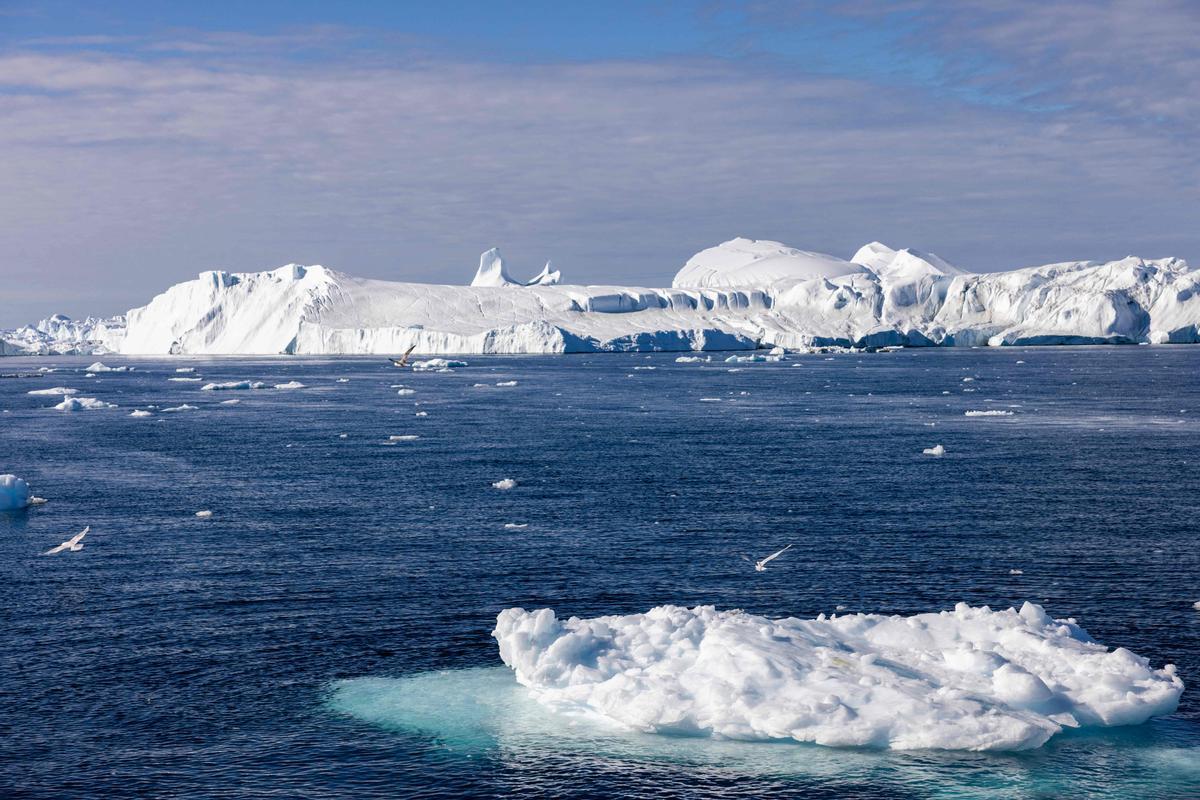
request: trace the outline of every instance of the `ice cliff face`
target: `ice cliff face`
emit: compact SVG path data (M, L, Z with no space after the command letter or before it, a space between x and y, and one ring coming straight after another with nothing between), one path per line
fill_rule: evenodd
M672 288L563 285L550 263L528 284L512 280L498 251L485 252L471 287L365 280L319 266L292 265L260 273L208 272L172 287L122 319L75 322L59 317L16 331L0 332L0 353L117 351L128 354L398 353L415 345L420 354L721 350L776 346L945 346L1200 342L1200 274L1178 259L1147 260L1131 257L1107 263L1071 262L990 274L971 274L933 255L871 242L847 261L770 242L735 239L697 254L676 274Z

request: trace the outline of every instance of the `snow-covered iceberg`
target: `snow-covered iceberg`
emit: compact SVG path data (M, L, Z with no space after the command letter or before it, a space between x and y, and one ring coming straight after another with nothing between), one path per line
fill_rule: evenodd
M954 610L906 617L857 614L809 619L771 619L738 611L662 606L641 614L560 621L551 610L506 609L499 614L494 632L503 661L541 703L561 712L602 718L639 731L747 740L794 740L836 746L865 746L904 749L1020 750L1038 747L1064 728L1137 724L1174 711L1184 687L1172 664L1158 670L1125 648L1110 649L1093 641L1073 620L1052 620L1041 607L1026 602L1020 610L995 611L958 604Z
M359 278L324 267L293 264L259 273L208 272L174 286L115 322L82 326L76 334L66 323L38 323L58 336L80 336L58 344L86 353L89 345L128 354L393 354L413 349L418 354L735 350L769 348L1022 345L1200 342L1200 274L1181 260L1128 258L1104 263L1076 261L988 274L973 274L933 254L870 242L848 259L740 237L695 254L676 274L670 288L564 284L550 263L528 283L512 279L498 250L485 251L471 286L406 283ZM27 333L0 332L0 354L33 352ZM83 337L101 336L102 345Z

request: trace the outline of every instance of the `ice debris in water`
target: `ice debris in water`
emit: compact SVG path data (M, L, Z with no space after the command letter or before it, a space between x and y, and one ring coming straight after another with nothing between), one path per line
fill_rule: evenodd
M87 373L121 372L125 372L132 371L133 368L129 366L109 367L100 362L95 362L85 369Z
M91 410L116 408L118 406L94 398L82 397L65 397L63 401L52 407L57 410L71 412L82 410Z
M240 403L242 401L238 398L233 398L219 402L220 405L235 405Z
M342 378L335 379L337 383L348 383L350 379L342 377Z
M397 395L402 396L407 396L415 394L415 390L407 388L401 388L397 390Z
M185 403L178 406L165 408L161 409L162 413L188 411L197 409L199 407Z
M175 369L175 373L195 373L195 367L181 367Z
M306 388L304 384L294 380L274 385L274 388L278 390L288 390Z
M31 496L27 482L23 479L11 474L2 474L0 478L0 511L19 509L24 508L31 503Z
M505 478L491 484L493 488L501 490L510 490L516 487L518 484L516 480L509 478Z
M199 518L209 518L213 516L213 512L210 510L203 510L195 512L195 516Z
M507 530L517 530L524 529L528 527L528 523L505 523L503 527Z
M999 611L959 603L954 610L905 617L864 614L772 619L739 611L661 606L642 614L559 620L553 610L506 609L499 614L494 632L502 659L537 700L558 711L600 716L640 731L751 740L796 740L834 746L866 746L902 749L1018 750L1038 747L1065 728L1135 724L1175 711L1184 686L1172 664L1154 670L1145 659L1123 648L1108 651L1071 620L1054 620L1035 604Z
M467 367L467 362L456 360L451 360L440 358L436 358L423 361L414 361L411 365L412 371L433 371L446 370L454 368Z
M390 435L387 442L391 443L407 441L414 441L420 439L419 435L408 434L406 435Z
M43 396L70 396L75 394L79 391L73 388L63 387L55 387L51 388L39 389L26 392L30 395Z
M231 382L216 382L207 384L200 389L203 391L237 391L257 389L264 389L267 385L263 382L239 381L233 381Z
M502 381L495 384L498 387L512 387L518 385L518 381L514 380L510 380L506 381Z
M170 382L199 382L203 379L199 377L171 377L167 379Z
M933 456L943 456L945 453L944 445L938 444L933 447L923 449L923 454Z
M142 410L138 409L133 411L129 414L130 417L141 418L153 416L153 412L146 410Z
M1014 412L1003 410L969 410L964 412L964 416L971 417L1002 416L1012 416Z

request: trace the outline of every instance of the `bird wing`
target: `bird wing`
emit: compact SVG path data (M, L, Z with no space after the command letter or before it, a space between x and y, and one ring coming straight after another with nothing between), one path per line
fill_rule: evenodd
M64 550L69 548L70 544L68 543L63 543L47 551L45 551L44 555L56 554Z
M765 564L778 557L792 547L790 543L789 545L782 549L770 555L762 560L761 563Z
M414 344L407 349L398 363L398 366L402 367L406 365L409 356L415 349L416 345Z
M86 526L84 530L77 534L68 541L65 545L72 546L78 544L87 534L90 530L90 526Z

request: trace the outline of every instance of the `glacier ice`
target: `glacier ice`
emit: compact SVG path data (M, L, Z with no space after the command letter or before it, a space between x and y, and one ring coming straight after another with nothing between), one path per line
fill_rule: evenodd
M123 354L391 354L413 349L420 354L755 350L818 352L831 348L887 349L902 346L976 346L1200 342L1200 274L1180 259L1125 258L1110 262L1072 261L994 273L970 273L931 253L868 243L848 259L740 237L699 252L685 263L667 288L564 284L549 264L535 279L523 283L510 277L498 250L486 251L470 287L362 279L321 266L290 265L257 273L206 272L170 288L111 324L69 325L61 320L37 324L54 332L56 346L76 352L117 352ZM42 335L0 331L0 355L38 352ZM98 361L91 373L108 369Z
M11 474L2 474L0 478L0 511L20 509L30 505L31 496L27 482L23 479Z
M999 611L959 603L953 610L907 617L858 614L807 619L771 619L739 611L661 606L641 614L560 621L552 610L507 609L499 613L494 633L502 660L539 702L559 712L606 720L639 731L746 740L795 740L834 746L865 746L901 749L1018 750L1038 747L1065 728L1137 724L1174 711L1184 687L1172 664L1156 670L1144 659L1121 647L1111 650L1093 641L1073 620L1054 620L1035 604Z

